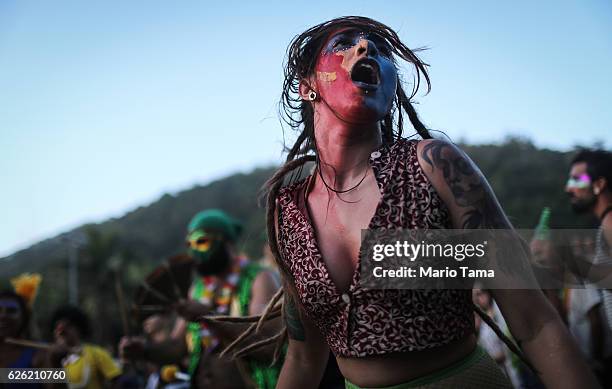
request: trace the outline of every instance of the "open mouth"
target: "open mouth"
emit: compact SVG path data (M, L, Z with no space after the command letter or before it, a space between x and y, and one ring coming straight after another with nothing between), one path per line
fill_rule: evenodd
M379 67L377 62L373 60L368 58L364 58L364 59L357 61L353 66L351 70L350 76L353 82L355 82L359 86L369 88L377 87L380 81L379 74Z

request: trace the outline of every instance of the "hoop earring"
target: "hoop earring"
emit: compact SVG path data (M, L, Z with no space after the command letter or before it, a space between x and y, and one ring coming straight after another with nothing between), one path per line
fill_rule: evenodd
M317 93L314 91L310 91L308 95L309 100L311 101L315 101L317 98Z

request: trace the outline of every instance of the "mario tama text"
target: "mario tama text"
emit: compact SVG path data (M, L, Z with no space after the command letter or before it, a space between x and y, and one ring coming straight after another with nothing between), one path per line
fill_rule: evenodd
M552 289L593 287L604 289L612 289L612 263L592 262L593 252L589 252L589 245L583 242L592 242L599 231L590 229L572 230L551 230L545 235L535 230L494 229L464 230L440 229L436 230L362 230L362 242L359 267L360 285L366 289L471 289L476 281L490 289Z
M495 259L500 247L510 247L512 239L500 239L500 234L486 230L405 230L387 231L365 230L362 235L362 245L360 255L360 282L362 287L370 289L444 289L449 288L470 289L475 281L495 280L500 270L495 265ZM514 241L517 247L522 247L515 236Z
M373 244L372 249L372 260L380 264L373 267L372 273L375 278L432 278L436 279L443 278L495 278L495 270L480 268L483 263L467 264L471 261L485 258L488 241L483 241L479 243L428 243L423 241L415 243L405 240L389 244ZM393 257L397 263L398 257L412 263L421 260L422 264L415 266L401 266L393 268L386 268L381 262ZM440 263L447 261L464 262L459 267L453 263L449 266L439 267ZM438 264L432 263L432 259L437 260Z

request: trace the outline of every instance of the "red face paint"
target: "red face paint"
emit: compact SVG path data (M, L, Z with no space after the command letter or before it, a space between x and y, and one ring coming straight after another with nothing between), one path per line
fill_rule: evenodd
M381 120L388 112L394 97L397 84L397 74L395 66L391 59L391 50L385 40L376 35L366 34L356 30L342 30L332 35L323 47L315 66L316 86L319 95L336 114L343 120L353 123L363 123Z

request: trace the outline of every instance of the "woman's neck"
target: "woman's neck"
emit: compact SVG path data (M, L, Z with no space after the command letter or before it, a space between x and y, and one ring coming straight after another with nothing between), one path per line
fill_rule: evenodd
M372 151L379 147L382 142L380 129L377 123L367 126L352 126L342 123L326 126L316 126L315 133L317 152L320 160L319 167L324 178L333 188L340 190L347 186L350 186L363 177L365 170L369 168L367 161Z

